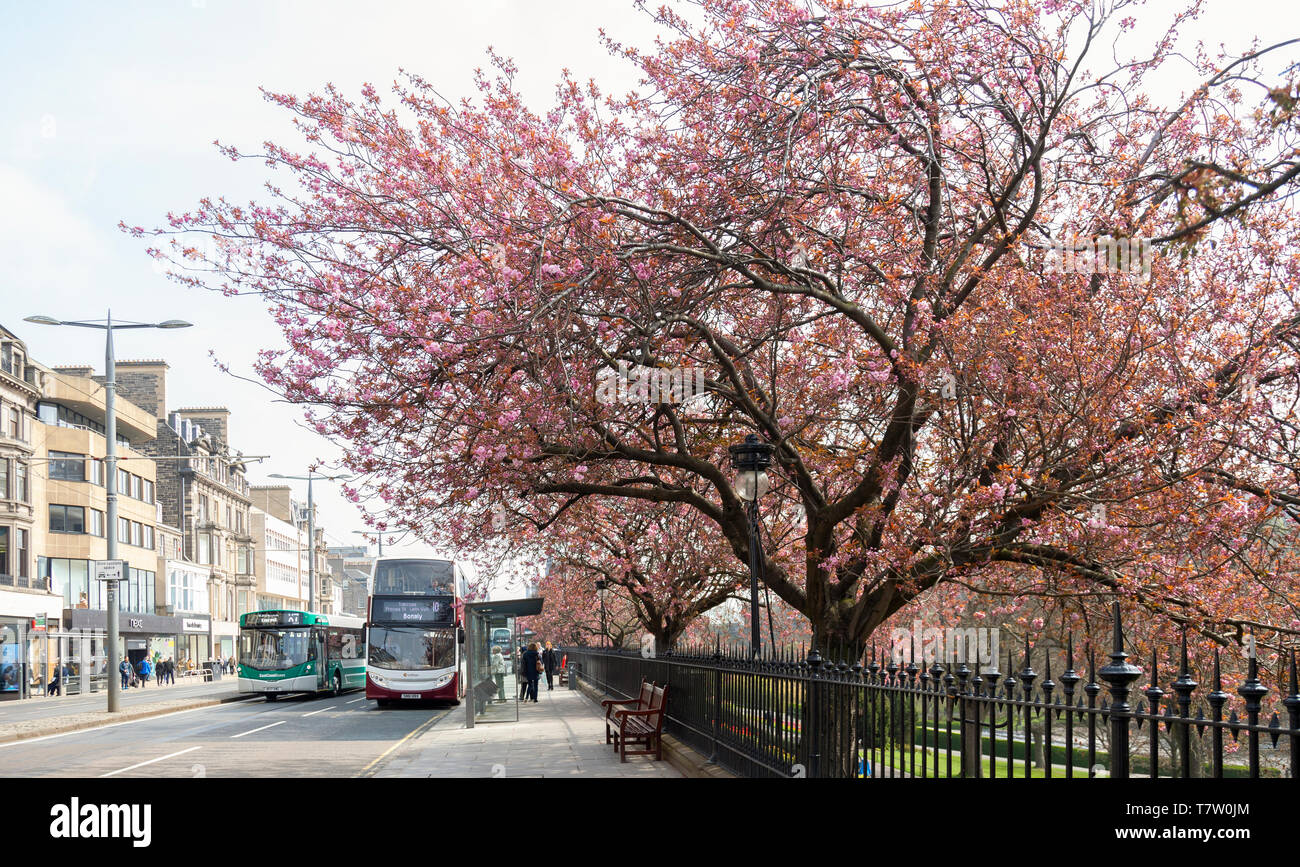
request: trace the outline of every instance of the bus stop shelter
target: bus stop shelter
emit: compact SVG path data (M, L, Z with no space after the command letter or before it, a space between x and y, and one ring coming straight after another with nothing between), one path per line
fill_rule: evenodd
M473 728L476 723L501 722L514 722L518 720L521 685L518 648L521 640L518 618L540 614L544 599L535 597L522 599L473 602L464 604L464 619L466 634L465 656L467 665L466 728Z

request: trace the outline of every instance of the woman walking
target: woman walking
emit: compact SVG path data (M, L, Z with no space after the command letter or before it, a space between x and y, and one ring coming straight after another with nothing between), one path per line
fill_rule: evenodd
M538 651L538 644L534 642L528 645L528 649L524 652L522 665L527 682L527 690L524 701L538 702L538 683L544 667Z

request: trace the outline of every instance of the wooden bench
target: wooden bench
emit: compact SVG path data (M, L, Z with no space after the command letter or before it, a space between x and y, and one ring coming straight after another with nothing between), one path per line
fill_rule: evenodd
M617 736L617 730L619 725L614 716L615 712L620 709L633 710L643 710L648 709L655 685L653 682L646 682L642 681L638 698L630 701L604 700L600 703L605 710L606 744L612 744L617 749L618 745Z
M618 729L616 740L621 762L626 762L627 755L654 755L657 762L662 759L662 730L666 704L667 685L657 686L652 685L648 704L644 709L628 710L614 710L614 722ZM628 744L641 745L644 749L629 751Z

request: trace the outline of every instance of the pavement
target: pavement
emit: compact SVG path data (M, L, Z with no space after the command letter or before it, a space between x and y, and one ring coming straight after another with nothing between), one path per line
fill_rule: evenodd
M22 700L0 702L0 729L14 723L35 721L104 710L106 706L107 692L95 692L83 695L38 695ZM183 699L203 700L211 698L223 698L237 694L237 677L230 675L216 681L206 682L199 679L178 679L175 684L158 685L152 680L146 686L122 690L120 694L120 706L127 710Z
M122 712L111 716L103 709L104 695L0 704L0 777L406 777L530 777L681 778L669 761L655 762L652 757L632 757L624 764L604 741L603 716L598 706L580 692L560 688L540 692L538 704L520 704L518 721L483 723L466 730L464 705L423 703L381 708L358 690L339 696L291 696L272 702L237 694L229 681L124 692ZM44 713L55 705L64 713Z
M632 756L623 764L611 746L605 744L604 721L600 708L580 692L557 687L554 691L540 690L538 703L519 704L519 721L483 722L466 729L463 705L415 736L395 754L364 775L379 777L617 778L682 778L682 774L666 761L656 762L652 756Z

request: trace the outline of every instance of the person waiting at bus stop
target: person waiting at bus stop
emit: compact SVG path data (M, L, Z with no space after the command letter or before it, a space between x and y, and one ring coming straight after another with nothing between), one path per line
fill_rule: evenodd
M490 669L498 689L498 696L496 701L501 702L506 702L505 689L505 678L507 671L505 658L502 654L500 647L493 645L491 652Z
M523 666L526 679L526 692L524 700L538 703L538 684L543 668L537 642L532 642L523 655Z
M555 671L559 668L557 655L550 641L545 643L545 649L541 655L541 660L543 664L549 691L553 690L553 679Z

